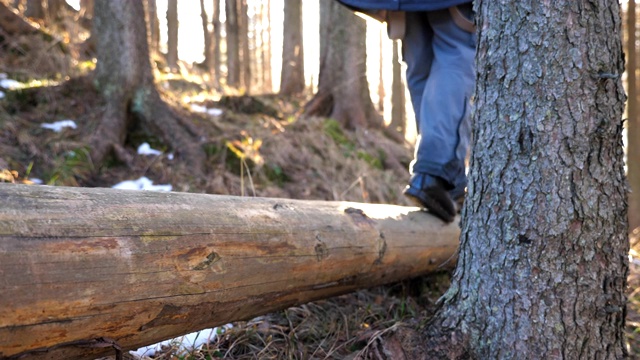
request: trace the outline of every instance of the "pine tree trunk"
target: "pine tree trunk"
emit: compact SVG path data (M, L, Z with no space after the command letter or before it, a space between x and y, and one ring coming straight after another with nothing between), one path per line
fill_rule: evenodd
M406 134L406 110L405 87L402 78L402 67L400 62L398 40L393 40L392 69L392 78L391 101L392 105L391 116L391 122L389 127L391 131L396 132L404 138Z
M337 120L350 129L371 127L379 129L382 125L382 117L376 112L371 99L366 74L366 50L365 46L366 26L365 21L359 18L345 7L336 2L326 2L321 4L321 27L325 24L329 24L326 37L321 39L321 57L318 91L314 97L306 104L304 111L306 115L327 116ZM323 16L323 10L329 13Z
M247 1L245 0L239 0L239 10L238 14L239 26L240 56L240 77L242 86L247 94L251 92L251 56L249 48L249 21Z
M284 22L283 31L283 40L282 63L281 77L280 94L287 96L303 93L305 87L304 68L303 39L302 16L302 0L285 0L284 5L284 17L287 21Z
M160 138L175 151L191 168L197 174L202 172L205 156L197 141L197 135L192 127L184 125L169 106L162 100L155 86L150 61L146 29L144 8L141 0L96 0L95 5L94 28L97 44L97 61L94 84L105 102L102 118L91 138L92 158L94 164L99 164L117 147L124 145L128 127L135 121L142 127Z
M449 268L460 230L455 224L445 225L438 219L417 209L392 205L238 197L173 192L131 191L97 188L74 188L0 184L0 198L5 206L0 206L0 272L3 276L0 299L0 359L89 359L114 354L110 345L119 344L125 351L204 328L244 320L299 304L352 291L358 288L374 286Z
M211 72L213 79L214 83L214 87L218 89L220 88L221 64L221 55L220 46L222 37L221 34L220 7L220 0L213 0L213 8L212 23L213 27L212 40L213 44L212 49L212 60L213 68Z
M204 64L205 68L210 72L212 71L213 67L213 51L212 36L212 32L209 28L209 21L204 2L204 0L200 0L200 9L201 21L203 30L204 46L204 58L205 56Z
M264 80L266 91L270 93L273 91L273 85L271 63L272 52L271 51L272 40L271 31L271 0L267 0L266 3L266 31L264 41L266 47L265 50L265 63L264 61L265 80Z
M233 87L238 87L240 84L240 57L239 34L238 11L239 6L238 2L241 0L226 0L225 4L226 18L226 39L227 61L227 85Z
M159 21L157 13L157 0L147 0L147 12L150 48L151 53L159 53L160 33L160 28Z
M627 51L627 87L628 93L627 114L628 118L627 137L627 156L628 178L631 189L629 197L629 226L630 230L634 230L640 226L640 119L638 116L638 106L637 69L637 54L638 48L636 44L637 39L636 34L637 29L636 20L636 5L635 0L628 1L627 20L627 42L628 46Z
M172 72L176 72L178 69L178 26L179 28L178 19L178 13L177 0L168 0L168 5L166 17L167 19L167 29L168 33L167 42L167 63L169 67Z
M546 3L533 0L506 2L484 0L476 3L479 33L474 141L469 190L464 209L459 260L449 291L441 299L442 307L424 333L422 353L413 354L412 358L531 359L621 359L626 355L624 328L626 309L625 291L628 268L627 208L622 145L622 118L625 96L621 81L624 65L621 47L620 6L617 1L598 0L587 3L564 0Z

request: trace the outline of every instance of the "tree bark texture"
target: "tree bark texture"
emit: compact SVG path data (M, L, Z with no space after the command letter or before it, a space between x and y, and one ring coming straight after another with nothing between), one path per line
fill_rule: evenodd
M182 193L141 192L94 188L33 187L0 183L0 275L0 358L25 356L30 359L91 359L113 353L112 344L128 350L200 329L246 319L301 303L440 270L453 265L459 231L457 224L447 224L416 208L385 205L222 196Z
M225 24L226 36L227 74L227 85L233 87L238 87L240 84L240 74L241 70L240 63L240 48L238 12L240 0L225 0L225 6L226 20Z
M625 289L628 269L627 204L622 145L622 118L625 96L621 80L624 64L621 47L620 6L617 1L602 0L586 2L563 0L550 3L537 1L500 2L484 0L475 3L479 21L477 65L476 111L474 118L474 139L469 191L463 214L460 256L450 289L442 298L443 305L425 335L425 358L522 359L620 359L626 356L624 329L626 308Z
M280 94L287 96L294 95L302 93L305 88L304 65L303 40L302 13L302 0L286 0L284 3L284 17L286 20L283 27L283 40L282 63Z
M178 11L177 0L168 0L168 5L166 17L167 19L167 29L168 33L167 42L167 62L170 69L175 73L178 69L178 26L179 28L178 19Z
M323 18L321 13L321 24L330 24L325 29L328 37L321 39L321 58L318 89L317 93L305 106L305 115L329 116L339 121L347 128L380 128L382 124L382 117L376 112L370 96L369 88L366 76L366 25L365 20L359 18L348 9L337 2L329 2L324 10L329 12L328 18Z
M637 38L636 33L637 29L636 4L635 0L628 1L627 20L627 57L626 61L627 67L627 90L628 94L627 113L628 118L627 127L627 154L628 178L631 189L629 196L629 229L634 230L640 226L640 128L638 112L637 61L637 56L638 48L636 45Z
M144 8L141 0L132 1L124 0L97 0L95 4L94 31L97 37L97 62L95 74L95 85L105 102L102 119L92 136L92 160L99 165L114 147L124 144L128 127L132 121L138 121L141 126L159 136L167 144L177 151L182 158L197 172L201 171L206 156L199 146L192 129L183 125L173 111L161 98L156 88L151 68L146 30Z

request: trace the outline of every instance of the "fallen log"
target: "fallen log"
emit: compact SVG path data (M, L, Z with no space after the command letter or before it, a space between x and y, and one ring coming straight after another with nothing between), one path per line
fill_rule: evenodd
M97 188L71 188L0 184L0 358L59 359L90 359L114 353L114 349L128 350L205 328L247 319L291 306L420 275L453 265L459 234L457 223L447 225L436 218L415 208L388 205L223 196L186 193L143 192Z

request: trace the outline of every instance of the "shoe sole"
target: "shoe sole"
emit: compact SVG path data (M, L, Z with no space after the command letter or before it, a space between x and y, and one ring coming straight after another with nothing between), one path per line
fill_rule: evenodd
M452 222L455 218L455 214L452 214L444 209L436 200L430 197L428 193L425 193L425 198L421 199L409 193L404 192L404 195L419 208L428 210L430 213L448 223Z

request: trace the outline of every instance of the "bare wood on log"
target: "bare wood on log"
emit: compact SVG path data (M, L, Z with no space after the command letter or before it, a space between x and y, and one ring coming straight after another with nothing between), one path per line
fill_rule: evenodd
M113 348L132 349L200 329L246 319L294 305L435 271L456 253L459 231L456 223L447 225L428 214L414 208L386 205L223 196L183 193L139 192L97 188L68 188L0 184L0 358L25 355L37 359L90 359L113 352Z

